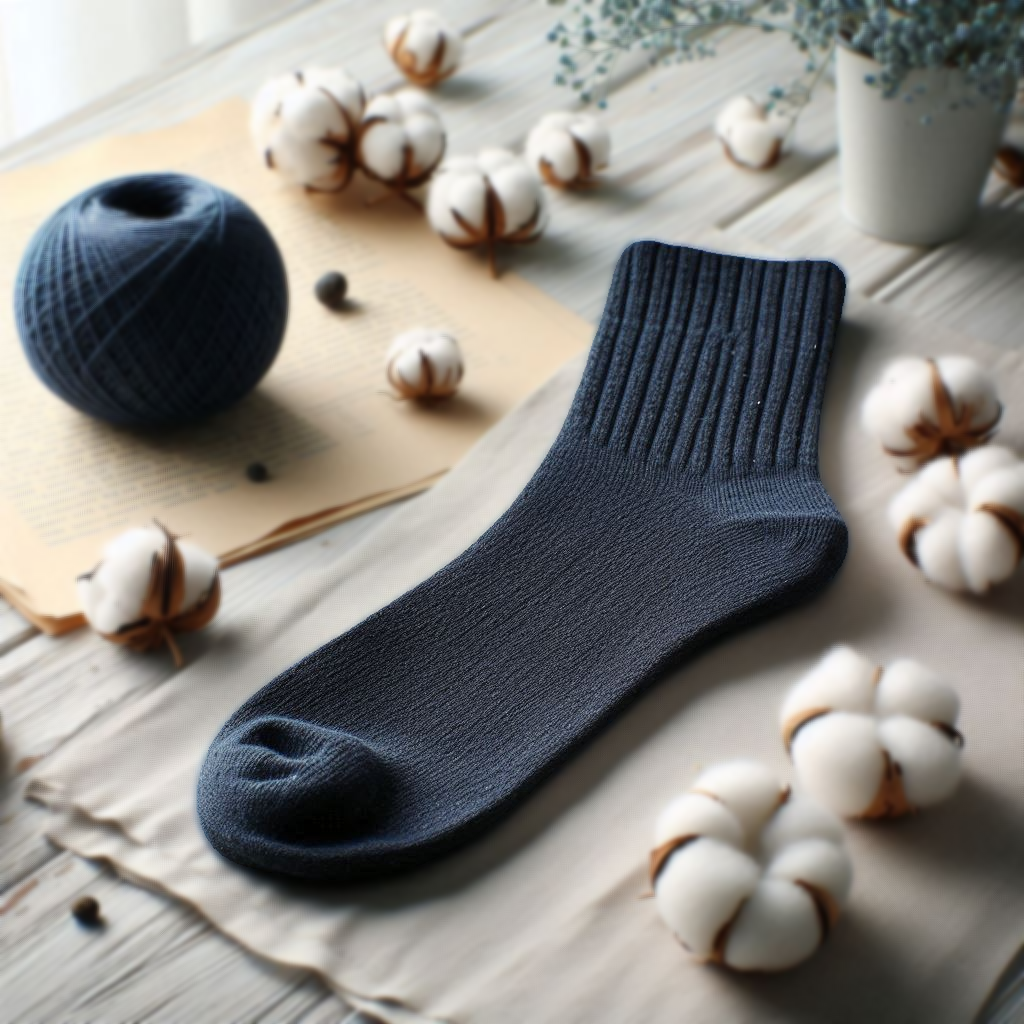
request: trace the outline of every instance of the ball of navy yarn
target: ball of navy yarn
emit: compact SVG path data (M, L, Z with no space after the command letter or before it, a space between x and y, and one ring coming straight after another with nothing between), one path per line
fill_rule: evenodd
M251 391L265 374L279 351L287 319L288 293L284 264L275 241L256 213L234 195L198 178L167 173L134 176L108 181L84 191L55 212L33 236L21 261L15 288L15 315L24 350L36 374L53 392L84 413L115 424L134 426L174 425L193 421L227 408Z

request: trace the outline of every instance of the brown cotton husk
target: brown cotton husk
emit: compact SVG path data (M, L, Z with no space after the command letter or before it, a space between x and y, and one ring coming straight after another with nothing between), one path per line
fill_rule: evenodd
M522 244L535 241L541 235L537 228L543 209L538 201L532 216L515 231L507 232L507 221L504 207L496 191L488 180L485 190L485 215L481 227L475 227L456 210L452 209L452 216L467 236L458 240L442 233L443 240L453 247L461 249L471 249L482 245L486 247L491 276L497 279L496 247L498 243Z
M676 837L662 844L650 853L649 877L653 888L658 877L672 855L677 851L692 842L702 837L698 834L689 834L684 836Z
M398 36L389 50L390 56L406 78L414 84L423 88L430 88L451 76L456 70L455 65L446 72L441 71L443 66L447 47L446 40L443 35L439 37L437 45L426 67L422 70L417 69L417 56L409 50L404 49L404 42L409 28L405 28Z
M888 454L900 457L910 457L922 464L942 455L957 455L988 442L995 431L1002 414L1001 405L990 422L975 426L971 425L975 409L966 403L957 414L954 402L941 376L935 360L928 360L936 409L936 423L923 419L906 430L911 447L904 449L885 449Z
M564 189L581 187L593 184L593 170L591 153L587 146L569 131L579 162L579 169L575 177L571 179L563 179L558 176L552 163L544 158L540 160L538 166L542 179L550 186Z
M916 812L916 808L909 802L904 789L902 778L902 771L898 763L894 761L887 751L883 751L884 764L883 776L874 800L859 816L864 819L887 819L903 817Z

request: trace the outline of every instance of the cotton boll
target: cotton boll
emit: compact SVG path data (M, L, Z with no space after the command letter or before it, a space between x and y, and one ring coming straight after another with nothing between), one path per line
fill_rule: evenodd
M493 276L497 274L494 254L495 244L532 242L541 236L546 220L546 208L540 181L530 170L525 161L505 149L484 149L475 157L459 157L445 161L433 177L428 197L427 212L431 225L444 241L456 248L486 247Z
M388 349L386 371L388 381L403 398L416 399L437 399L450 397L456 393L464 371L461 352L455 339L444 332L419 328L397 335Z
M802 787L811 796L842 816L857 816L870 806L881 785L885 770L884 754L878 742L876 721L873 716L839 711L825 714L807 723L795 733L791 743L791 755Z
M527 161L546 183L555 187L567 188L589 184L593 181L596 172L604 169L609 162L611 146L610 135L605 125L597 118L589 114L556 112L544 116L528 135L526 146Z
M171 634L203 628L214 616L221 600L217 558L190 542L178 543L177 539L162 527L131 529L111 541L104 550L102 559L94 569L78 578L77 591L84 615L91 626L106 639L142 652L168 644L177 664L181 665L181 656Z
M995 431L1002 412L992 375L975 360L955 355L931 359L903 358L887 366L878 385L866 396L862 410L862 425L896 461L899 468L907 472L940 455L958 454L986 443Z
M461 36L435 12L421 9L389 19L385 28L385 46L394 63L411 82L422 87L430 87L439 83L454 73L461 58L463 45Z
M812 954L826 937L827 926L834 922L850 888L852 870L839 821L827 811L802 798L786 800L787 791L765 766L743 761L717 765L702 773L688 793L670 802L658 817L651 861L651 876L658 913L684 946L699 958L740 970L774 970L792 966Z
M728 934L724 952L724 961L738 970L777 971L792 968L812 955L824 939L819 915L813 899L806 890L789 882L765 879L744 905Z
M717 117L715 124L715 132L722 144L726 154L733 162L748 169L765 170L775 165L781 156L782 142L789 125L784 119L769 114L764 107L748 97L740 96L730 101Z
M757 889L761 871L760 866L751 858L735 848L711 839L699 839L677 850L655 881L657 907L662 918L684 946L700 958L712 957L716 937L740 907Z
M782 802L786 793L774 774L762 764L753 761L737 760L716 765L708 769L699 776L692 786L694 792L707 794L725 804L738 820L747 839L759 833L764 823Z
M960 774L960 750L963 740L956 728L960 700L954 690L929 669L903 658L887 667L875 669L873 705L868 713L854 714L837 708L825 683L820 684L818 699L822 702L815 717L807 719L791 734L790 748L800 788L840 815L869 818L898 817L941 801L953 792ZM841 699L845 693L843 680L837 676L834 695ZM769 855L778 856L778 843L774 840Z
M442 159L445 147L445 134L437 109L419 92L407 88L395 94L375 97L367 106L362 122L358 150L358 164L369 176L393 188L403 191L424 184L430 177Z
M1012 576L1024 555L1024 466L1010 450L992 445L961 456L936 460L915 476L891 502L890 519L898 535L899 544L907 558L917 566L929 581L952 590L968 590L980 595Z
M312 68L270 80L260 89L251 107L250 127L253 138L267 165L294 183L315 191L338 191L348 184L354 167L357 129L365 107L365 98L361 85L342 69Z

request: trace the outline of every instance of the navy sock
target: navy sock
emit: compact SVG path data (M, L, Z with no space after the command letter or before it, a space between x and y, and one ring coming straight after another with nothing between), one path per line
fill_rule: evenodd
M587 369L561 433L534 478L499 521L464 553L419 586L276 677L230 717L208 752L199 781L198 808L202 828L217 851L242 864L309 879L351 880L381 876L420 865L462 844L502 817L658 676L720 635L815 595L836 573L846 552L846 528L818 477L817 446L820 406L844 292L843 274L831 263L766 261L712 254L651 242L632 244L619 260Z

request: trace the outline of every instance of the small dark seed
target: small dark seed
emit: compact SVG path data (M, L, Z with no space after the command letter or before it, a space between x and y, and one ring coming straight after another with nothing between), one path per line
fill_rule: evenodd
M346 277L339 272L331 271L321 276L316 283L314 291L317 299L326 307L335 311L340 310L344 307L348 287Z
M71 913L80 924L91 927L100 923L100 904L93 896L84 896L79 898L72 904Z
M270 474L265 464L258 462L254 462L247 466L245 473L247 477L251 482L258 483L262 483L270 480Z

